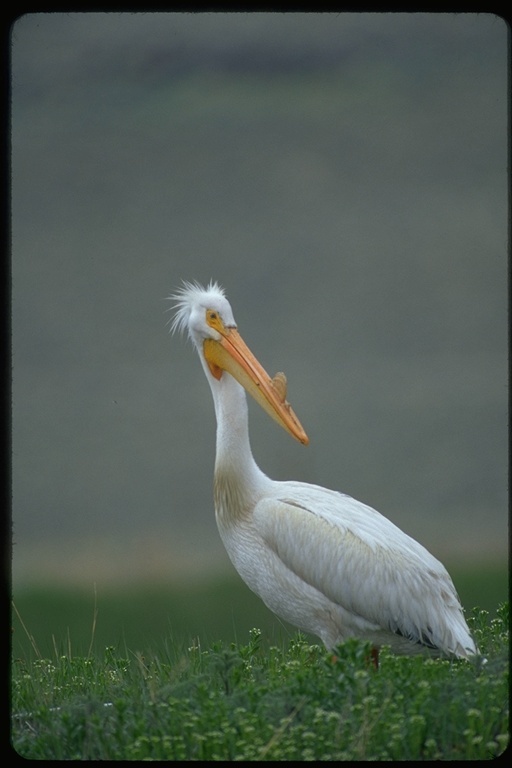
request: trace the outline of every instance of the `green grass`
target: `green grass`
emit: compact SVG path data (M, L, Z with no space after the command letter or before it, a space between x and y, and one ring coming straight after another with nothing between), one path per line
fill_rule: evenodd
M89 652L93 619L96 614L93 649L113 646L122 650L127 647L136 652L159 652L166 643L191 645L199 639L204 647L215 641L242 642L252 627L259 626L266 643L278 645L288 640L295 632L293 628L277 619L243 583L236 573L224 578L211 578L208 583L140 586L106 589L102 587L85 589L33 587L15 590L13 597L17 609L42 656L54 656L54 644L65 647L66 653L85 655ZM508 599L507 583L508 571L506 562L467 569L450 568L463 604L468 610L474 607L484 608L493 616L497 605ZM32 645L15 612L13 618L12 650L15 657L30 657Z
M488 664L397 658L384 651L378 673L367 665L365 644L349 643L340 648L336 662L316 642L277 620L237 577L213 580L207 584L88 590L34 588L15 591L12 619L12 652L13 744L21 756L31 759L294 760L439 759L487 759L503 751L508 731L508 674L507 569L489 567L452 573L464 605L478 606L468 620Z
M153 585L130 588L126 586L114 589L91 589L34 587L14 592L14 602L17 610L42 655L53 655L55 642L71 646L72 652L80 655L87 654L90 646L93 619L96 614L94 647L111 646L145 652L161 650L165 643L190 645L198 640L204 645L216 640L233 641L244 638L253 626L260 626L266 638L279 642L281 634L290 635L294 630L277 619L235 574L233 577L217 578L206 584L165 586ZM12 645L13 655L23 657L30 655L32 644L14 611Z
M19 754L29 759L100 760L227 760L231 761L316 760L489 760L504 751L508 738L508 606L504 603L492 620L486 611L476 610L468 621L487 662L479 658L472 662L396 657L383 650L378 671L368 664L369 645L352 640L339 647L336 657L298 633L286 644L266 646L259 630L252 629L243 643L214 642L207 648L166 645L157 653L145 655L109 647L90 655L74 656L56 647L52 658L39 657L37 647L32 647L32 659L13 659L13 712L12 743Z

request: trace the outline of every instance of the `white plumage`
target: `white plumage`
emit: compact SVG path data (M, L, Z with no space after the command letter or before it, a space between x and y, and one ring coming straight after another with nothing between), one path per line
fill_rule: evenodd
M171 328L188 332L197 350L213 394L217 423L216 456L214 478L215 513L220 535L230 558L241 577L274 613L301 629L319 636L328 649L353 636L369 640L378 653L379 646L388 645L397 653L423 653L468 658L476 652L452 581L444 566L421 545L372 508L344 494L306 483L273 481L260 470L253 458L249 442L246 388L266 411L300 442L307 444L308 438L286 399L286 379L282 373L270 378L241 339L223 289L211 282L206 289L197 284L186 283L173 296L176 312Z

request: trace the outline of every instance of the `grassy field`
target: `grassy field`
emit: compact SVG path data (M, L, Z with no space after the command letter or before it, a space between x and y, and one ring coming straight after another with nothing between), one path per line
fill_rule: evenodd
M488 760L502 753L508 742L508 608L504 603L492 619L486 611L474 611L468 622L486 660L478 657L472 662L393 657L383 650L378 671L368 663L369 646L354 641L343 644L334 656L297 633L286 644L264 646L260 630L253 629L241 643L214 642L207 649L195 644L187 648L168 645L161 652L144 654L107 647L101 655L76 656L57 640L53 658L41 658L34 646L31 660L13 660L13 713L12 742L17 752L27 759L102 760L206 760L210 761L341 760Z
M213 579L205 584L91 590L34 588L15 591L12 619L12 742L17 752L28 759L303 760L487 759L501 753L508 740L508 643L507 572L504 566L451 571L477 641L487 658L487 664L395 658L384 651L378 673L368 666L365 644L349 643L340 648L336 661L319 644L276 619L236 576Z
M29 658L33 650L29 633L41 656L54 657L54 646L64 643L70 646L73 654L102 653L105 646L144 652L158 651L169 641L176 645L200 642L206 646L213 641L238 642L254 627L261 629L265 641L271 643L286 642L295 630L277 619L243 583L237 575L233 574L193 584L158 585L109 589L91 587L87 589L33 587L14 591L13 599L27 631L23 629L17 614L13 613L12 649L14 657ZM499 603L508 600L508 574L506 564L490 565L478 568L450 570L463 604L467 612L476 607L487 610L492 618ZM90 645L94 622L94 643Z

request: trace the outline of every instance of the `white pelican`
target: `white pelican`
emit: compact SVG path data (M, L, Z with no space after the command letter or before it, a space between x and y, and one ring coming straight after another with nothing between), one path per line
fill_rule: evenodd
M304 631L318 636L329 650L351 636L371 641L373 660L377 666L379 646L387 645L398 654L426 653L431 655L467 658L476 653L454 585L443 565L418 543L375 510L347 495L318 486L294 481L281 482L270 479L259 469L251 452L248 429L248 412L245 388L268 413L297 440L306 445L309 439L286 399L286 380L283 373L270 378L240 337L230 305L221 286L211 281L207 288L186 282L171 298L175 303L172 330L186 331L196 347L213 395L217 424L214 481L215 514L219 532L232 563L249 588L257 594L271 611Z

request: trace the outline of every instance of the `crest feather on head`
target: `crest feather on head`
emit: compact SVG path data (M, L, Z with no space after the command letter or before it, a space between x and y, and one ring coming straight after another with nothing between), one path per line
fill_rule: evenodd
M175 312L174 316L171 320L170 331L182 333L188 331L188 325L190 316L193 306L199 303L208 303L209 298L213 300L220 297L225 297L224 289L215 281L211 280L206 288L196 281L191 282L183 280L181 287L176 290L168 299L175 302L170 309Z

